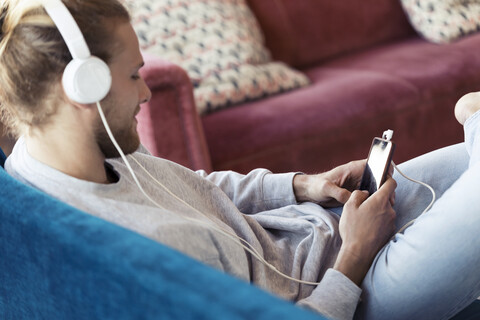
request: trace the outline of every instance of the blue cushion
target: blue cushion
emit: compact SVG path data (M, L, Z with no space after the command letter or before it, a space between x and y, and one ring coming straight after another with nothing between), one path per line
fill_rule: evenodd
M0 170L0 319L9 319L276 319L325 319L318 315L299 308L251 285L202 264L172 249L125 229L79 211L11 178L4 170Z

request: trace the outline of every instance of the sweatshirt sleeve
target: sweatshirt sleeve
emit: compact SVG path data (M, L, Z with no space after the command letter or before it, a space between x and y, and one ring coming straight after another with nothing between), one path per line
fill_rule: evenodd
M293 178L297 173L274 174L265 169L256 169L245 175L237 173L231 171L215 172L208 174L203 170L197 171L197 174L212 182L220 188L234 203L240 211L246 214L252 214L263 211L277 208L297 203L293 190Z
M353 319L354 314L361 295L361 289L342 273L333 269L328 269L318 286L314 290L310 296L297 302L297 305L313 310L325 316L330 319L341 320Z

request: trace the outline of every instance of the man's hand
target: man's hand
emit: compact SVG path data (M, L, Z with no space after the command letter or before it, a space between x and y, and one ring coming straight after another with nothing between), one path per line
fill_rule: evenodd
M359 187L366 162L364 159L357 161L353 161L347 164L343 165L324 173L316 175L295 175L293 182L294 191L298 202L313 202L319 204L324 207L333 207L343 205L349 200L351 193Z
M392 235L395 229L394 223L396 214L392 207L396 185L395 179L389 177L379 190L369 197L367 191L354 191L349 200L345 205L342 214L339 227L342 244L334 269L343 273L359 286L361 283L378 251L385 245Z
M365 160L351 162L327 172L316 175L296 175L293 181L294 191L298 202L307 201L314 202L326 207L331 207L345 204L340 221L339 229L342 240L342 245L333 269L340 271L355 283L360 286L375 256L391 237L395 229L394 223L396 214L393 208L395 197L396 181L390 176L394 173L391 165L388 178L378 191L369 197L368 191L358 191L366 162Z

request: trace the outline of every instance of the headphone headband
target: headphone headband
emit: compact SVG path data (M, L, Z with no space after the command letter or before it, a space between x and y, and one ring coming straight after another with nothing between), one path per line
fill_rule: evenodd
M62 36L71 54L74 59L87 59L90 55L90 51L82 34L78 26L73 17L65 5L61 0L44 0L44 8L54 22Z

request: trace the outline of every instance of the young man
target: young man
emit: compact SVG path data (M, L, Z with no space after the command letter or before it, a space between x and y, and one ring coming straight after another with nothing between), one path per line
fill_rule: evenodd
M93 54L107 62L113 78L111 90L101 103L114 136L129 159L141 185L151 201L140 191L107 135L95 104L84 104L73 101L65 95L61 81L63 70L72 57L57 29L39 3L31 0L4 1L1 18L0 67L0 98L5 121L20 138L6 164L7 171L20 180L89 213L126 227L177 249L205 263L336 319L348 319L353 317L361 291L359 287L375 256L375 262L364 283L365 293L358 315L392 319L390 309L377 302L385 297L395 299L411 293L412 283L404 284L391 269L408 275L417 274L433 281L444 275L431 276L422 267L437 264L430 259L437 252L407 250L423 244L423 238L408 243L410 235L400 236L384 247L394 230L395 212L393 208L396 182L390 177L380 190L369 197L366 193L354 190L358 187L365 161L356 161L319 175L311 176L292 173L275 175L265 170L256 170L245 176L229 172L196 173L168 161L152 157L140 149L135 117L140 104L150 99L150 92L138 73L143 63L136 36L129 22L128 12L115 0L63 1L76 20ZM450 309L466 307L479 288L478 282L461 292L461 300L450 303L447 295L441 298L443 305L431 314L446 317L455 313ZM411 311L417 312L433 306L418 299L426 291L418 290L411 295L417 300L406 306L399 298L398 315L401 319ZM437 185L440 191L446 190L465 168L464 152L450 166L456 170ZM319 285L299 284L275 272L255 256L267 261L283 274L308 282L321 281ZM400 219L419 213L413 200L400 203L400 209L406 212ZM455 268L444 261L439 265L450 274L459 275L458 265L465 267L463 259ZM345 203L341 217L324 207L337 206ZM400 187L402 197L408 200L408 187ZM446 159L435 154L427 157L429 161ZM451 156L463 146L458 146L446 152ZM249 245L256 250L257 255L245 250ZM428 298L438 296L436 289L432 289ZM421 222L408 229L419 230ZM240 245L237 236L249 243ZM462 234L462 240L472 235Z
M147 174L131 157L130 162L143 188L156 203L150 202L137 187L123 162L112 158L119 156L103 127L96 105L78 103L66 97L60 76L71 57L59 32L39 3L25 1L4 1L2 20L2 41L0 45L0 72L2 109L6 122L20 137L6 165L7 171L15 177L85 211L131 229L175 248L205 263L256 284L281 296L335 318L352 318L360 293L359 286L375 255L393 233L395 213L392 208L395 183L391 177L379 192L366 200L368 194L354 190L358 185L365 162L354 162L318 176L288 174L274 175L265 170L257 170L246 176L233 173L195 173L173 163L135 151L140 147L135 116L139 110L139 105L150 98L150 92L138 72L143 63L136 35L130 23L128 14L116 0L100 1L92 0L64 2L82 30L92 53L107 62L112 76L111 90L101 104L113 133L125 153L130 154L147 169ZM297 279L313 282L323 279L319 286L301 285L278 274L245 250L236 240L225 236L224 231L244 239L266 260L281 272ZM329 205L347 204L339 225L339 217L313 203L296 204L308 201ZM152 179L158 179L165 188Z

